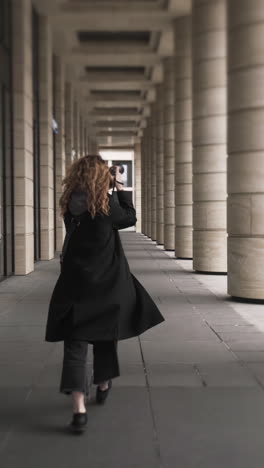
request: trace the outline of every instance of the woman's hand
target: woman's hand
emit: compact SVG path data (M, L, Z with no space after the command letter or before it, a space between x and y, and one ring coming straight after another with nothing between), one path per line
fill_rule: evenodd
M116 175L115 179L116 185L117 190L119 191L123 190L123 185L118 182L121 182L122 184L122 174L120 172L120 166L116 166Z

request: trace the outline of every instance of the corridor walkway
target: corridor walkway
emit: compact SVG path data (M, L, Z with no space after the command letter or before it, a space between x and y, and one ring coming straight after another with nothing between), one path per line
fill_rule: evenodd
M246 303L247 320L233 301L211 291L204 279L189 270L184 262L173 259L144 236L133 232L123 232L121 236L132 271L151 294L166 318L166 322L136 339L120 342L119 349L122 377L114 381L114 387L105 407L97 407L93 400L95 387L92 388L87 432L81 436L74 436L63 429L71 418L70 398L58 392L62 358L62 343L44 343L44 328L46 321L48 301L59 271L58 259L37 264L35 272L27 276L13 277L0 284L0 468L84 468L264 468L264 333L255 321L258 314L264 316L263 305ZM215 285L217 276L209 277ZM256 324L249 321L251 312Z

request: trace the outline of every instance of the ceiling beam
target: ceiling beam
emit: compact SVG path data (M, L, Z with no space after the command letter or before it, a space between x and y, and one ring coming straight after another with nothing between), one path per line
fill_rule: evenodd
M74 4L64 1L61 5L61 9L64 11L72 11L77 10L82 12L101 11L109 8L109 0L86 0L86 2L75 0ZM151 2L143 0L122 0L122 7L131 10L159 10L163 7L166 0L156 0L155 2ZM120 1L112 0L111 3L111 10L120 10Z
M106 112L103 114L98 114L95 112L93 112L90 114L92 119L96 120L97 121L104 121L109 120L110 123L116 120L124 119L138 122L141 120L142 116L139 114L135 114L131 113L127 114L122 114L122 109L120 109L120 112L115 114L116 115L109 114Z
M108 81L105 77L105 81L95 81L87 79L80 79L81 84L90 89L99 91L102 90L102 91L111 89L112 90L128 91L129 90L147 90L153 87L152 82L147 80L137 81L121 81L123 80Z
M49 17L52 25L60 29L66 29L69 34L73 31L146 31L159 31L166 30L173 25L174 17L169 11L141 11L135 12L130 10L129 15L127 10L119 8L116 12L110 8L108 9L104 9L102 15L102 10L96 11L90 11L87 13L74 10L67 12L60 11L56 14L50 14Z
M118 53L113 49L112 53L108 52L106 53L103 51L100 53L89 54L81 52L77 53L68 53L63 54L63 58L74 65L90 66L94 66L98 67L103 65L104 67L111 66L113 67L118 66L128 66L132 67L143 66L152 66L157 64L161 61L157 54L149 52L125 53Z
M114 106L115 107L119 107L119 108L132 106L141 107L143 106L145 102L143 99L137 98L131 98L133 97L121 99L115 98L109 99L99 98L95 99L90 96L87 99L87 103L88 107L93 109L95 107L102 107L106 109Z
M115 150L120 151L133 150L134 148L134 144L126 145L119 145L121 146L111 144L107 145L103 144L104 143L100 144L99 142L99 146L101 150Z
M106 128L101 127L97 129L97 134L103 135L102 134L112 135L112 134L116 135L120 133L121 135L126 134L128 134L132 136L136 135L139 129L135 127L130 127L128 128L124 127L120 127L110 128L106 127Z
M111 129L126 129L133 130L139 127L132 121L121 121L115 120L117 121L96 121L95 124L96 128Z
M102 42L90 44L88 42L87 44L83 43L77 45L73 47L70 52L73 54L86 54L84 55L91 54L112 53L140 53L149 52L153 51L149 44L145 44L139 45L121 40L119 44L119 42L114 45L108 42Z

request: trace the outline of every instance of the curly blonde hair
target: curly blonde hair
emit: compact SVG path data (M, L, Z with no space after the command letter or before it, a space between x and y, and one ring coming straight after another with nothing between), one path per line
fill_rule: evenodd
M68 208L68 205L72 191L76 190L80 190L87 193L87 208L93 219L97 213L109 215L109 202L108 191L110 187L112 179L107 164L100 155L87 155L76 160L68 169L65 177L62 182L64 189L59 201L61 216L64 216Z

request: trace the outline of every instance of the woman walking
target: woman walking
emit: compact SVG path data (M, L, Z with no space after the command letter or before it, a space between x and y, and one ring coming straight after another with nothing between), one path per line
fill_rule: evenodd
M64 242L61 271L50 300L45 338L46 342L64 341L64 353L60 389L60 393L72 394L73 408L73 415L70 428L75 431L83 431L87 423L86 398L88 393L87 360L88 343L93 344L93 383L97 385L96 400L98 404L104 403L112 385L112 379L120 375L117 351L117 341L137 336L152 327L162 322L164 318L145 289L131 273L122 246L118 230L135 225L136 221L136 213L128 193L123 190L122 177L118 166L114 168L116 175L112 175L105 161L98 155L89 155L76 160L69 168L67 174L63 181L64 190L60 199L60 206L67 233ZM115 186L117 190L118 203L108 191Z

